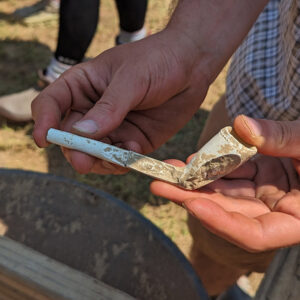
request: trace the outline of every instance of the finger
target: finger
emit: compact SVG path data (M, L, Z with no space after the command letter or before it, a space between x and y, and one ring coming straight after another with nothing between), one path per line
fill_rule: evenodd
M153 194L166 198L180 205L189 199L196 199L204 197L211 201L216 203L225 209L229 211L237 211L246 215L254 217L269 212L269 210L262 202L255 198L247 197L228 197L220 193L216 193L211 191L207 189L203 189L195 191L184 190L180 188L170 184L159 181L155 181L150 184L150 189Z
M95 164L93 166L90 171L92 173L98 174L101 175L112 175L110 174L117 175L126 174L129 170L129 169L104 161L100 160L96 160Z
M300 176L300 160L294 159L292 160L293 164L293 165L295 169L299 176L298 177ZM300 178L299 179L300 181Z
M199 99L202 97L191 88L175 95L162 96L155 98L146 91L148 98L155 99L155 102L151 101L151 108L143 110L141 110L143 103L138 103L144 99L139 96L143 94L139 90L143 84L136 89L136 99L133 98L128 100L126 91L119 97L120 103L116 101L116 106L115 110L122 110L125 112L128 110L128 106L125 102L131 103L133 106L130 111L126 116L126 121L131 123L142 135L142 137L136 133L131 132L130 139L139 143L144 153L148 153L156 149L172 136L189 121L192 116L199 107ZM97 119L98 115L103 122L106 129L101 129L90 124L95 124L95 122L87 122L88 127L91 125L92 131L95 130L99 136L105 135L105 130L110 136L111 129L108 128L115 128L123 120L117 121L121 117L113 114L109 118L109 113L105 115L105 107L100 115L93 113ZM184 113L179 116L178 111L182 110L182 107L185 107ZM190 99L189 105L186 107L186 98ZM130 83L125 89L131 89ZM99 104L100 106L103 97L99 100ZM120 127L123 127L125 122L123 122ZM127 77L131 77L127 74L123 75ZM83 135L89 135L85 133L80 133ZM89 113L83 118L86 119ZM127 106L124 110L123 105ZM119 81L125 81L121 78ZM168 99L168 101L163 102Z
M34 139L38 146L43 147L47 146L49 144L46 140L47 133L50 128L59 128L60 121L62 115L66 113L68 109L71 105L72 99L72 95L66 81L60 78L41 92L34 100L32 103L32 111L33 119L35 123L34 127L33 134Z
M192 153L194 154L189 155L186 160L187 165L192 159L195 155L197 153Z
M170 184L160 181L156 180L150 183L150 191L155 195L167 198L177 204L181 205L182 199L179 197L181 196L183 197L185 197L188 195L183 192L190 192L188 197L192 197L194 191L186 191L180 188ZM181 161L174 159L169 159L164 161L166 163L179 167L184 167L185 163ZM178 192L180 196L176 196L175 196Z
M145 136L143 131L142 131L132 122L128 121L128 116L133 114L130 112L120 126L111 132L107 135L112 142L112 144L125 149L140 153L148 153L154 150L152 145Z
M103 74L99 75L96 79L93 73L93 63L82 63L65 72L55 82L51 84L39 94L32 104L32 112L35 125L33 135L38 145L42 146L46 146L47 144L46 138L47 132L50 128L59 128L59 125L61 118L70 108L75 107L79 110L86 112L100 96L105 88L105 84L103 80ZM105 74L105 71L101 72Z
M300 221L289 215L281 213L272 213L264 214L255 218L250 218L240 213L234 212L228 212L219 205L205 198L199 198L185 201L184 205L189 212L199 220L201 221L206 228L215 234L244 249L250 252L258 252L270 250L299 243L300 239Z
M202 193L211 193L211 191L217 193L221 193L228 196L237 197L255 197L255 184L248 180L223 180L221 179L211 183L204 188L200 189ZM181 204L185 199L197 197L201 194L199 190L195 191L191 191L185 190L170 184L159 181L155 181L151 183L150 188L151 192L158 196L164 197L169 199L173 201L178 204ZM178 160L173 159L169 159L164 162L180 167L184 167L186 165L184 163ZM216 199L217 197L222 198L222 195L216 195L214 197L212 193L212 198ZM236 199L231 199L235 204L237 203ZM227 201L228 203L231 201Z
M230 180L219 179L219 180L213 182L208 185L207 186L207 187L215 192L225 194L223 195L234 197L255 197L255 183L249 180L238 179Z
M291 190L296 189L300 190L300 184L299 177L297 173L297 169L292 160L288 158L280 158L280 160L285 169L285 173L286 172L289 184L289 189Z
M71 163L71 161L69 149L62 147L61 146L61 150L65 158L68 162L70 165Z
M128 173L126 172L130 171L126 168L121 167L116 165L99 159L95 159L95 161L91 161L88 159L84 164L80 161L87 159L84 157L83 159L79 157L80 164L78 161L77 154L75 153L79 153L81 152L74 151L66 148L62 148L62 151L64 155L67 160L77 172L82 174L93 173L101 175L107 175L112 174L116 175ZM77 162L73 163L72 159ZM89 158L93 159L95 158L91 157Z
M257 157L256 161L258 171L254 181L256 184L256 197L263 201L267 205L272 209L281 198L290 190L290 186L287 174L285 169L280 159L274 157L261 155Z
M121 67L114 75L108 86L101 97L90 110L86 113L82 119L73 125L73 130L77 133L97 139L103 137L118 127L124 119L129 111L140 103L147 93L148 85L147 81L136 74L131 74L127 72L134 72L129 69L123 70ZM123 79L127 77L127 81Z
M236 118L234 122L234 128L238 135L246 142L257 147L259 152L265 154L273 156L281 156L299 159L300 157L300 120L294 121L284 121L286 122L258 119L254 119L241 115Z
M179 167L185 167L186 164L183 162L179 160L175 159L169 159L164 161L165 163L173 165Z
M150 185L150 191L154 194L168 199L174 202L179 205L187 199L194 198L198 197L199 195L197 191L192 191L184 190L180 188L170 184L160 181L153 181Z
M274 211L280 212L293 216L298 219L300 219L300 192L298 189L294 189L287 193L281 200L277 202L275 208L274 206Z
M85 174L90 173L97 159L96 158L86 154L85 153L70 149L64 147L63 152L65 156L68 161L77 172L81 174ZM82 113L75 111L70 110L67 114L63 121L61 125L61 129L65 131L70 132L72 128L72 125L78 120L82 118Z
M76 150L67 149L67 154L66 154L70 163L75 170L79 173L82 174L86 174L90 172L94 165L96 161L96 158L87 155L81 152L75 151Z
M91 170L92 173L101 174L110 174L119 175L124 174L130 171L128 168L125 168L112 163L111 163L97 159L94 164ZM115 146L133 151L140 153L141 150L139 144L133 141L127 141L129 142L120 143L116 143ZM105 138L100 141L105 140L108 138Z
M186 194L182 193L184 190L180 188L170 184L161 181L155 180L150 184L150 191L155 195L167 198L177 204L181 205L182 199L181 200L179 196L175 197L176 193L178 193L184 197L186 197ZM169 159L164 161L166 163L179 167L184 167L185 163L181 161L174 159ZM192 191L184 191L186 192L190 192L190 197L192 196L194 192Z
M77 172L82 174L86 174L91 172L103 175L106 174L123 174L128 172L128 169L120 167L114 164L109 163L86 154L81 152L65 148L62 148L64 155L68 161ZM62 123L62 129L66 131L70 131L74 123L78 120L82 118L82 113L75 111L69 111ZM135 142L128 141L123 144L118 144L115 146L121 147L123 146L130 150L138 152L139 148ZM100 141L108 144L112 144L111 138L105 137Z
M253 180L257 172L257 168L256 164L252 161L247 161L247 162L235 170L223 177L223 178L234 179L244 179Z

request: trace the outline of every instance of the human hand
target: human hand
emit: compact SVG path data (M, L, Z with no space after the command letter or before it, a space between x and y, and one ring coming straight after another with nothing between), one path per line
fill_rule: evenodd
M292 158L293 164L298 174L300 175L300 120L292 121L276 121L260 119L254 119L241 115L236 118L234 122L234 128L238 135L246 142L257 147L260 153L272 156L281 157L288 157Z
M151 191L155 194L169 199L184 206L188 212L198 219L205 228L219 237L249 252L263 252L295 244L300 242L300 194L298 176L294 171L289 161L265 156L259 156L254 160L248 162L224 178L212 183L204 188L194 191L186 191L166 183L156 181L151 184ZM218 240L211 238L205 252L218 252L229 259L232 252L236 253L236 249L227 247L225 251L228 255L224 254L224 249L215 246L220 244ZM247 258L244 254L244 259L242 263L247 265ZM250 261L253 265L253 256Z
M191 0L193 1L179 1L167 27L159 33L137 42L120 46L105 52L89 62L73 67L40 94L33 103L32 109L35 126L33 134L36 143L42 147L47 146L46 135L50 127L58 128L96 139L102 139L106 142L139 152L147 153L152 151L173 135L192 117L204 98L208 88L241 42L266 4L269 0L254 0L248 3L237 0L218 2ZM101 161L81 153L64 149L65 156L77 171L82 172L113 173L112 165L106 164L109 168L105 169Z
M299 172L300 121L278 122L263 120L253 120L241 115L234 121L234 129L243 140L257 147L259 152L275 156L289 156L293 160L272 157L261 155L248 162L227 176L197 191L185 191L161 182L153 182L150 189L156 194L163 196L183 205L194 217L189 218L189 226L194 239L192 258L197 267L198 253L202 253L218 263L238 270L242 274L249 271L263 272L268 265L273 255L272 249L293 245L300 242L300 199L299 176L295 171Z
M34 101L32 107L35 124L33 135L38 145L43 147L47 145L46 136L48 129L52 127L72 132L109 143L141 153L148 153L154 150L180 129L193 115L199 107L206 93L208 86L206 79L199 72L195 75L193 65L197 57L189 39L182 37L172 38L172 34L163 32L138 42L119 46L105 52L92 60L74 67L65 73L55 82L43 91ZM116 173L125 169L118 169L112 165L79 152L63 149L65 156L79 173L95 172L103 174L108 173Z

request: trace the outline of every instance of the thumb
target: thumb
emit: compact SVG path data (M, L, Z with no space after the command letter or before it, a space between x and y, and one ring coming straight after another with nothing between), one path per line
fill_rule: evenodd
M300 120L294 121L277 121L261 119L255 119L241 115L234 120L234 129L240 138L249 144L257 147L260 153L273 156L288 157L298 159L300 158Z
M94 105L83 117L82 119L73 124L73 130L82 135L91 137L97 139L105 136L119 126L123 121L130 110L133 109L143 98L146 92L134 81L129 82L116 76L112 81L98 101Z
M122 122L126 116L130 109L129 103L126 101L118 101L119 97L111 95L110 91L106 91L103 95L85 115L80 120L72 125L73 131L82 135L91 137L95 139L101 138L106 136L110 132L117 128Z

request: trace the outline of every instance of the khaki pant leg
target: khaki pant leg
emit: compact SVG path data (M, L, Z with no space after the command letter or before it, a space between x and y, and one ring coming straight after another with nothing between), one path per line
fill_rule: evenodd
M189 214L188 223L189 229L193 239L193 242L190 254L190 259L193 266L203 283L209 295L215 295L220 293L235 283L240 276L250 271L263 271L271 261L272 257L269 253L257 255L253 253L249 253L242 249L216 236L203 227L197 219ZM222 97L214 106L206 122L203 130L198 142L198 150L222 128L232 124L227 112L225 105L225 97Z
M220 99L214 106L209 115L197 144L198 149L199 149L224 127L231 125L232 123L227 113L227 111L225 105L225 96L224 96L220 98Z

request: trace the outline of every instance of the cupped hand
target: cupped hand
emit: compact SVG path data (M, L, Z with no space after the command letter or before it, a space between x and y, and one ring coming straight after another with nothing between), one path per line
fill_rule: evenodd
M163 182L155 181L151 184L151 191L155 194L169 199L185 207L187 211L200 221L209 231L235 245L249 252L261 252L300 243L300 198L299 179L289 160L260 155L252 161L248 162L225 178L216 181L205 187L195 191L187 191ZM214 251L213 240L210 248Z
M49 128L58 128L138 152L147 153L153 151L178 131L196 112L205 96L208 87L208 83L202 73L194 71L196 56L194 46L189 39L182 35L162 32L140 41L116 47L105 52L94 59L76 66L63 74L59 79L49 86L33 101L32 108L35 125L33 135L37 144L42 147L47 146L46 135ZM79 152L65 149L64 154L68 160L78 172L116 173L124 170L117 169L112 165Z

